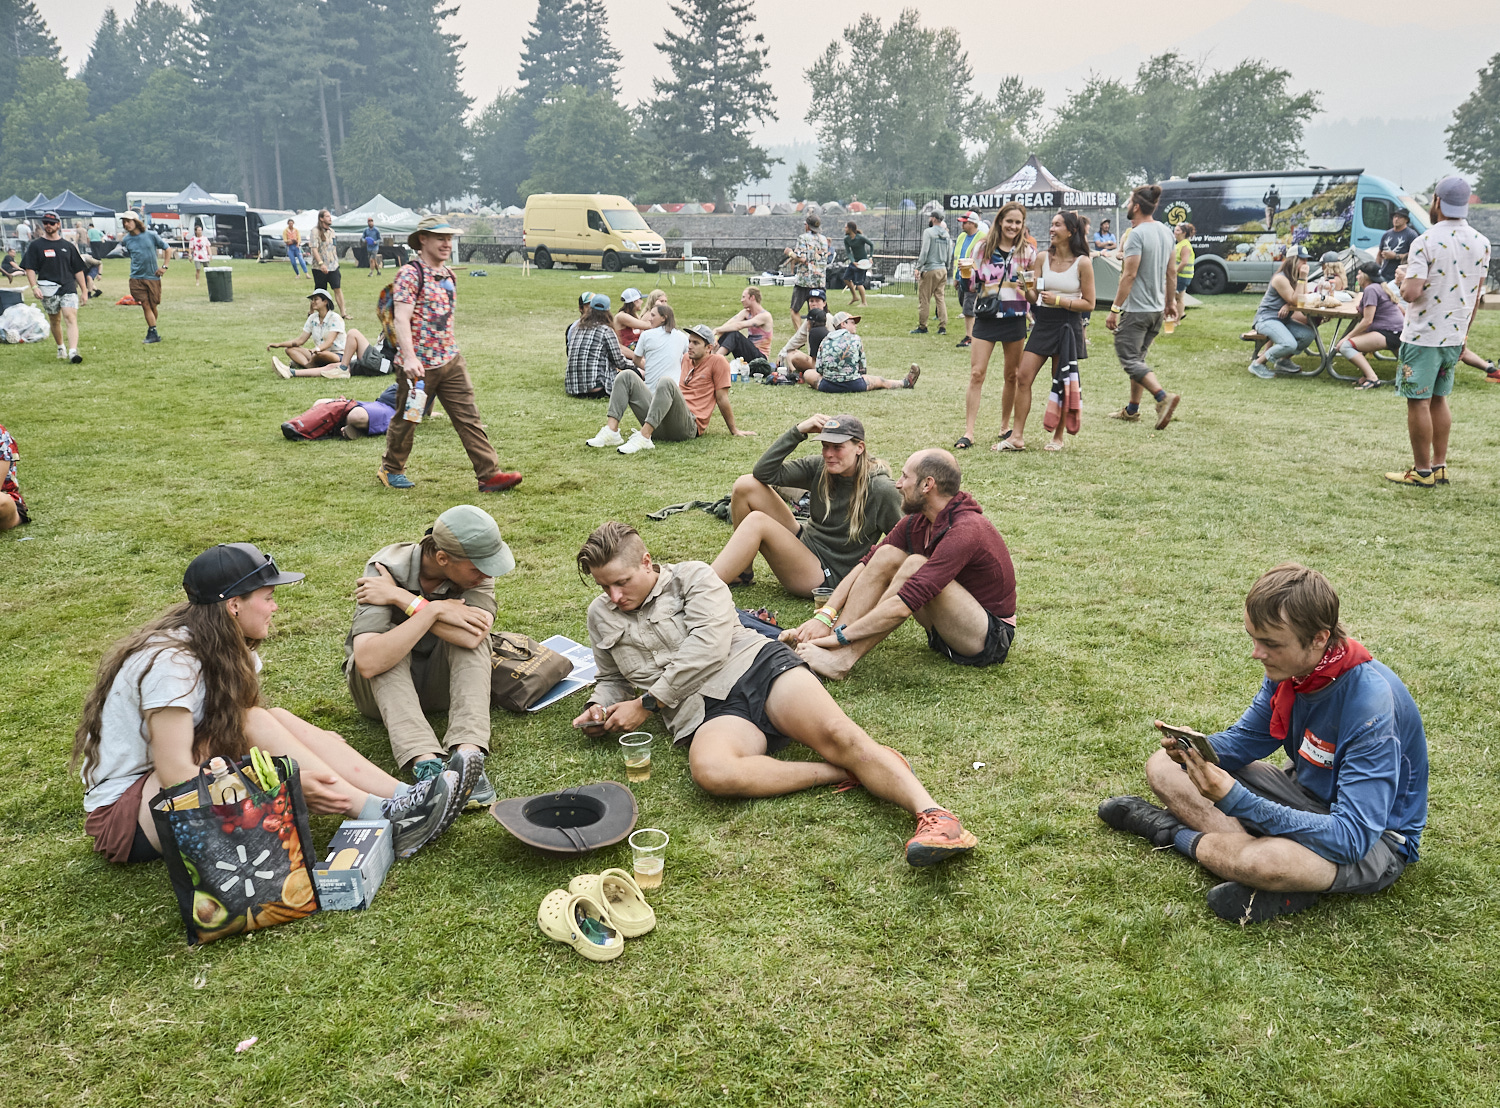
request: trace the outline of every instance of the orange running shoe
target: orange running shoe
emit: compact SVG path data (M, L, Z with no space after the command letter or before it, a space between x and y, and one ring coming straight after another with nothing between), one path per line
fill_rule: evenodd
M972 850L977 844L977 837L965 829L955 815L946 809L932 808L919 813L916 832L906 845L906 859L911 866L928 866L943 861L956 854Z

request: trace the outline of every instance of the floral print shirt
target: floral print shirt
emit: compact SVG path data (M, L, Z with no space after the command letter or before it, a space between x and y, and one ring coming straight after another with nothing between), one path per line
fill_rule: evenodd
M9 462L9 470L0 485L0 494L6 495L15 501L24 518L26 511L25 501L17 482L17 472L19 453L13 438L4 427L0 425L0 463Z
M417 357L425 369L434 369L453 360L458 353L454 332L454 312L456 289L453 271L447 267L433 268L417 258L401 268L394 283L394 302L414 305L411 327L412 342Z
M815 365L818 374L829 381L842 382L852 381L866 372L866 360L861 339L856 333L840 328L829 332L820 345Z
M1422 294L1407 307L1405 325L1401 336L1402 342L1425 347L1464 346L1478 295L1482 294L1490 259L1490 242L1465 221L1444 219L1414 239L1409 246L1406 278L1421 278L1424 282Z
M794 279L797 286L808 288L818 288L823 286L831 252L829 240L820 233L809 230L801 234L793 247L791 256L794 260Z
M331 226L326 232L320 227L314 227L309 238L308 252L313 268L328 272L336 271L339 267L338 253L335 233Z

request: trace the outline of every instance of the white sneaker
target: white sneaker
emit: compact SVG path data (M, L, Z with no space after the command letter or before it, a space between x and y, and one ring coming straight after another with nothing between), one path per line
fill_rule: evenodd
M618 448L618 453L627 455L634 454L643 450L654 450L654 442L636 430L632 434L629 440Z
M293 375L291 369L277 357L273 355L272 360L273 366L278 375L289 380Z
M611 430L606 423L595 437L585 440L587 445L594 448L617 447L621 446L625 441L617 430Z
M60 360L66 360L68 356L67 350L64 345L59 344L57 347L57 358Z
M328 379L347 379L351 376L348 368L340 366L330 366L322 371L322 377Z

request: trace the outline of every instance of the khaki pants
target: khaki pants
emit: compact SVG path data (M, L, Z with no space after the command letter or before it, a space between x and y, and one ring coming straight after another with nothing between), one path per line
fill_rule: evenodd
M345 663L346 676L350 692L360 713L368 718L384 721L397 767L403 767L417 757L437 751L448 751L460 744L472 744L488 752L490 737L491 652L488 636L478 647L467 649L452 645L430 634L421 639L411 653L387 671L366 680L357 670L352 655ZM424 713L448 711L450 725L440 742Z
M946 327L948 319L945 297L948 272L944 269L922 271L919 276L919 327L927 327L930 303L935 296L937 318L940 326Z
M628 407L643 424L650 424L653 429L653 441L684 441L697 437L696 419L688 408L677 382L664 378L653 392L635 372L627 370L617 374L613 384L607 414L608 418L620 420Z
M470 459L478 480L482 482L499 472L498 457L487 436L476 406L473 387L462 354L457 354L449 363L425 371L424 388L428 396L441 402ZM417 425L402 418L411 382L404 373L399 373L396 413L388 428L386 450L380 467L383 473L403 473L413 445Z

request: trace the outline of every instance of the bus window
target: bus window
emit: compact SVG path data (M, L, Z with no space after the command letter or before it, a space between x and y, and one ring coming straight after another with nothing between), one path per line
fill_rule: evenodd
M606 231L609 229L605 225L602 217L598 211L590 209L587 214L587 223L590 230L597 231Z
M1385 231L1391 229L1393 206L1389 201L1378 197L1366 196L1361 200L1361 221L1367 229L1374 231Z

